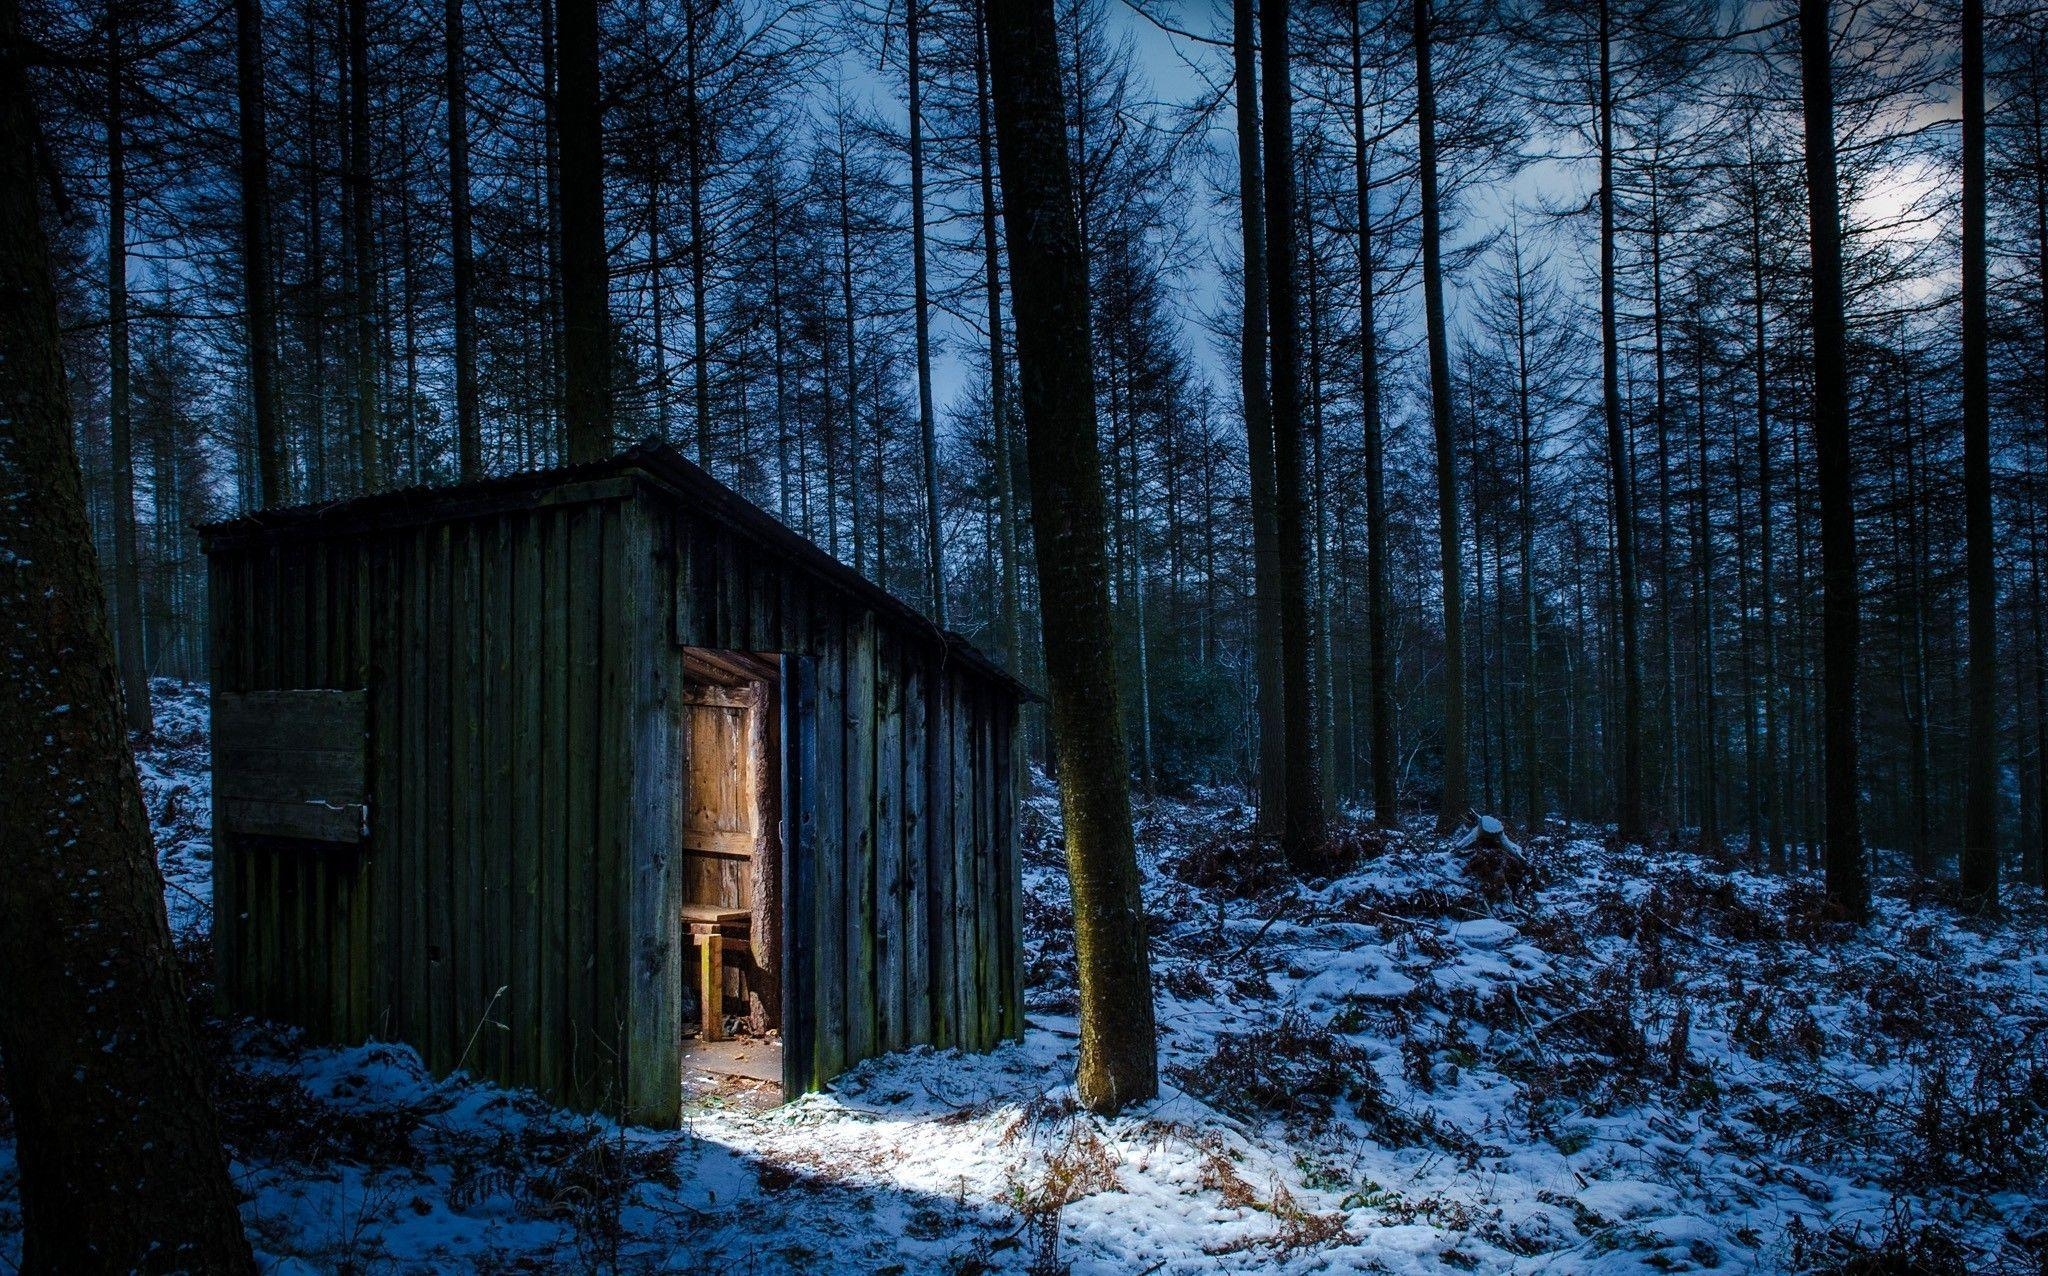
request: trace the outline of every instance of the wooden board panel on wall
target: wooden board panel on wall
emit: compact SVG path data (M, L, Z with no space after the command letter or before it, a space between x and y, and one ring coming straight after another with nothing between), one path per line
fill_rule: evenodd
M367 822L367 693L361 690L297 689L216 694L213 700L214 786L218 828L225 833L353 844L365 837Z

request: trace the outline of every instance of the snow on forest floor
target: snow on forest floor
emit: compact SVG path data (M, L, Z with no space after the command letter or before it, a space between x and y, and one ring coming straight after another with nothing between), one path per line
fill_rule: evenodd
M1050 794L1026 803L1029 1031L1023 1041L982 1057L918 1050L861 1065L825 1093L765 1111L738 1096L698 1100L679 1131L637 1130L553 1110L527 1093L426 1076L407 1047L308 1048L274 1025L212 1024L223 1116L249 1231L271 1272L717 1269L754 1272L1235 1272L2041 1271L2048 1267L2048 917L2030 890L2001 924L1963 922L1932 892L1882 887L1870 926L1850 935L1819 920L1815 885L1684 852L1607 849L1589 830L1552 826L1511 853L1462 854L1436 836L1351 833L1357 866L1332 882L1297 888L1282 871L1242 872L1247 812L1224 797L1142 803L1139 835L1154 931L1164 1097L1112 1121L1075 1111L1069 1082L1076 1039L1068 906ZM140 761L176 926L201 974L210 907L205 691L159 683L159 736ZM11 1123L0 1106L0 1270L19 1259L19 1209ZM1243 879L1273 885L1251 898L1218 887Z

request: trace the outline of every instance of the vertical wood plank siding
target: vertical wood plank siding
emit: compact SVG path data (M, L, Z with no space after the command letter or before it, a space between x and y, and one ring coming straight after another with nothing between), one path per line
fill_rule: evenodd
M682 976L680 817L682 647L812 657L816 745L810 856L786 889L807 923L782 985L785 1018L806 1025L811 1049L790 1075L815 1088L860 1059L916 1043L984 1049L1021 1032L1020 898L1012 769L1015 693L901 617L655 486L617 482L594 494L453 516L228 536L210 546L214 685L219 690L368 689L370 838L354 847L221 834L214 864L221 994L231 1007L297 1024L321 1041L409 1041L437 1074L459 1067L581 1107L662 1123L677 1116Z

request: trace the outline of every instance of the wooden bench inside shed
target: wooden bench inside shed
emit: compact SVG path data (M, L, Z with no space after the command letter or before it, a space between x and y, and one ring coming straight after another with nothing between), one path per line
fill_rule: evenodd
M684 904L682 911L682 920L698 953L698 985L701 1010L701 1039L709 1043L725 1039L723 1016L725 965L724 951L726 940L731 939L744 950L750 933L751 913L744 909L726 909L714 905Z

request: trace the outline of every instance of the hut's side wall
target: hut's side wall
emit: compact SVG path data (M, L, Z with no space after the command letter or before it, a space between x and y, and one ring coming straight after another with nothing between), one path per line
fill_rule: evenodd
M471 508L436 522L228 534L211 547L217 690L368 689L370 838L358 846L296 843L217 832L215 932L222 992L230 1006L302 1026L318 1041L409 1041L436 1073L459 1067L581 1107L621 1109L646 1122L672 1121L679 1105L680 906L677 705L682 646L807 656L815 661L816 824L784 980L784 1020L808 1026L792 1078L812 1089L864 1058L916 1043L982 1049L1022 1032L1020 903L1011 743L1017 710L1011 690L973 667L941 659L929 636L648 484L622 477Z
M216 689L239 691L302 688L368 688L370 695L370 838L356 847L222 835L216 856L216 934L222 990L231 1006L300 1025L318 1040L396 1039L414 1044L436 1073L460 1066L507 1083L533 1086L577 1107L617 1106L622 1090L622 1033L651 1030L632 1021L627 993L631 842L648 805L635 790L636 758L667 748L666 738L641 734L667 684L661 637L643 600L654 579L646 510L620 484L611 497L414 526L217 548L214 557Z
M906 633L861 602L774 558L757 554L745 535L679 506L673 513L675 642L726 650L807 655L816 658L817 811L807 900L800 901L784 995L809 997L808 1013L784 1017L810 1026L809 1059L793 1072L808 1087L820 1086L854 1062L911 1044L985 1049L1022 1033L1022 980L1015 793L1009 761L1017 708L1011 694L971 668L939 660L928 635Z

